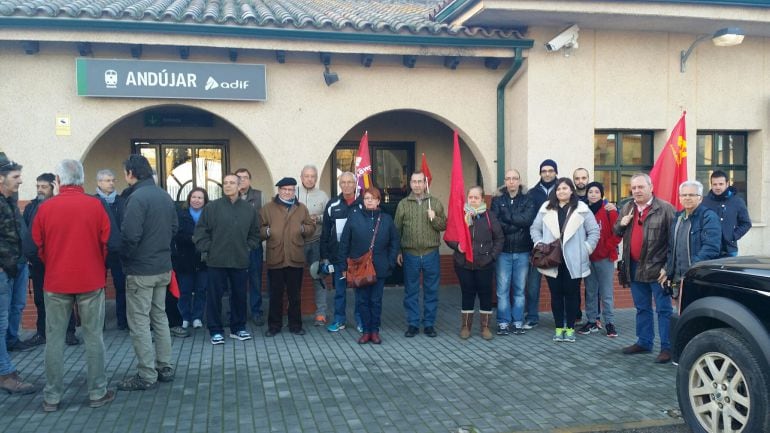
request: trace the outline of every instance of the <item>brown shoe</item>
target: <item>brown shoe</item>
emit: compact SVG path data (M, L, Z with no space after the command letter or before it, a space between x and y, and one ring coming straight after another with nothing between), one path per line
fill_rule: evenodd
M114 390L108 390L102 398L95 400L89 400L89 408L98 408L103 406L111 402L115 399L116 393Z
M631 354L648 353L652 351L643 347L637 344L633 344L633 345L625 347L622 349L622 353L627 355Z
M35 385L23 382L17 372L15 372L5 375L0 375L0 388L10 394L30 394L35 392L39 389Z
M669 350L668 350L663 349L656 358L654 362L660 364L665 364L670 362L671 360L671 354Z

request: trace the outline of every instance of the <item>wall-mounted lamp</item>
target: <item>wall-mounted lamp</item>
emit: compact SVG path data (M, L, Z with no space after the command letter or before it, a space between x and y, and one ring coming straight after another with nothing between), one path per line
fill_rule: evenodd
M327 86L330 86L338 81L339 81L339 77L337 73L333 72L330 72L328 65L327 65L323 74L324 80Z
M735 27L728 27L719 30L712 35L704 35L697 38L686 51L682 50L680 54L680 72L683 73L686 71L686 62L694 49L697 45L708 38L711 38L715 46L732 46L740 44L743 41L745 34L742 29Z

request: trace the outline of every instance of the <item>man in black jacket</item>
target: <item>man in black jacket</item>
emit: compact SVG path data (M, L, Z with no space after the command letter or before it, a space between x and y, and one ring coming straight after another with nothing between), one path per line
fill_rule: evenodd
M131 155L124 163L125 179L130 186L121 194L126 197L126 207L121 229L122 248L121 258L126 277L127 319L134 348L137 358L138 374L127 378L118 384L118 389L128 391L153 389L158 381L167 382L174 380L174 371L171 365L171 337L165 309L166 290L171 278L171 241L179 226L174 203L169 195L155 184L152 169L147 159L140 155Z
M505 186L499 190L500 194L492 199L492 210L500 222L505 238L503 249L496 262L497 300L497 335L508 335L512 330L514 334L521 334L525 332L523 327L524 323L523 318L525 300L524 291L528 273L530 266L529 259L533 244L530 235L530 227L536 215L536 210L530 198L523 192L523 188L520 182L520 173L514 169L510 169L505 172ZM513 283L513 309L511 312L511 283Z
M710 175L711 189L703 200L703 205L717 213L720 218L722 229L722 238L720 252L721 257L729 256L734 257L738 255L737 241L749 231L752 225L745 202L737 195L734 187L728 184L728 176L724 171L716 170Z

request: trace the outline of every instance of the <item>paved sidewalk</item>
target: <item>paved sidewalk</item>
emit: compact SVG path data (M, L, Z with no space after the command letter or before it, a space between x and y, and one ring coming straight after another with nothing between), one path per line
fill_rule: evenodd
M436 339L422 335L404 338L403 288L385 289L382 346L356 344L358 333L351 327L335 335L305 320L306 336L298 337L285 331L272 339L263 336L264 327L255 329L255 339L241 342L228 338L224 346L212 346L204 329L185 339L172 339L176 380L145 392L118 392L115 402L100 409L88 409L83 346L65 348L65 392L58 413L42 413L42 392L29 396L0 395L0 432L132 432L457 432L460 426L473 426L481 433L548 430L564 428L589 432L592 426L611 426L640 421L676 423L665 411L676 408L675 366L653 364L654 354L623 356L620 347L633 343L634 310L617 310L618 339L607 338L603 333L579 337L575 344L551 342L553 323L550 314L541 316L540 326L524 335L497 336L491 343L480 339L477 317L471 340L459 340L459 288L442 287ZM112 388L124 376L135 373L135 358L128 333L115 330L106 331L107 372ZM45 383L42 346L30 352L11 354L23 377L41 386ZM352 293L349 293L349 320L352 316Z

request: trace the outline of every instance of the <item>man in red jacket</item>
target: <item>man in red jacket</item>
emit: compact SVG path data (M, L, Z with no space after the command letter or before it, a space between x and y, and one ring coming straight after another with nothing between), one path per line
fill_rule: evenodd
M110 228L110 220L103 204L96 198L86 194L83 189L84 174L82 164L75 160L62 160L56 168L56 177L60 187L60 193L41 204L33 223L32 232L33 239L38 248L38 254L46 269L44 280L47 343L45 353L46 385L44 391L43 411L48 412L56 411L63 393L63 353L67 324L74 302L78 305L85 345L87 364L87 384L89 392L89 406L93 408L101 407L115 399L115 390L107 390L107 379L104 368L105 360L102 332L104 324L105 284L105 264Z

